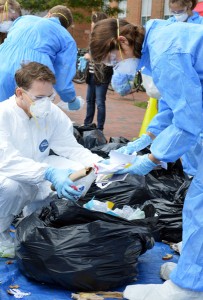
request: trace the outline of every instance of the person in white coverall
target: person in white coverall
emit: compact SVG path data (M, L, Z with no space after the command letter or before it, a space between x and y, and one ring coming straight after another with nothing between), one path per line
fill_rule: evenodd
M9 234L9 229L14 217L19 214L27 204L27 215L46 204L50 202L51 183L53 184L59 197L64 197L71 200L81 197L81 192L77 191L72 187L73 183L68 177L74 171L90 166L101 159L98 155L92 153L77 142L73 134L72 122L63 111L51 102L55 96L55 92L53 88L55 81L55 77L51 70L45 65L35 62L22 65L15 75L17 86L15 95L5 101L0 103L0 256L6 257L6 251L14 250L13 242ZM88 185L92 183L95 178L94 174L90 175ZM54 155L48 156L51 148L58 156Z

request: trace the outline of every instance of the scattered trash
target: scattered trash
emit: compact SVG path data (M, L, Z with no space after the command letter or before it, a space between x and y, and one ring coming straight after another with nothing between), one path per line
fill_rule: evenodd
M112 204L114 205L115 204L109 201L103 202L96 200L93 199L83 205L83 207L92 211L97 211L109 214L115 216L123 218L130 221L133 220L140 219L144 219L145 217L145 212L141 210L138 208L134 209L127 205L124 205L122 209L117 208L113 210L111 208L113 207Z
M8 265L13 264L13 261L9 261L11 260L7 261L4 263Z
M18 289L13 289L15 288L7 290L7 292L9 295L13 295L14 297L18 299L22 299L23 297L31 295L31 293L29 292L23 292Z
M71 294L71 298L78 300L102 300L106 298L112 298L119 299L123 299L123 293L121 292L107 292L99 291L101 292L84 293L85 292L77 293L73 293Z
M12 289L19 289L20 286L18 285L10 285L9 288Z
M173 258L173 255L171 254L167 254L161 258L164 260L169 260Z

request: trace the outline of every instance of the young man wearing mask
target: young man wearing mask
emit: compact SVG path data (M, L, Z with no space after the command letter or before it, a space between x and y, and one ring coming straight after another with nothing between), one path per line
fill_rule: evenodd
M82 193L74 189L72 181L68 178L70 174L77 170L90 166L101 159L98 155L93 154L78 143L73 135L72 123L65 113L52 102L55 96L55 92L53 88L55 81L55 76L48 67L36 62L32 62L25 65L15 73L15 77L17 86L15 95L0 104L0 216L0 256L14 256L14 245L9 233L9 229L15 215L18 215L26 205L26 216L47 204L51 201L50 193L51 191L50 186L53 184L59 197L73 200L80 197ZM91 173L86 180L85 188L88 188L95 178L95 175ZM49 155L51 148L57 155Z

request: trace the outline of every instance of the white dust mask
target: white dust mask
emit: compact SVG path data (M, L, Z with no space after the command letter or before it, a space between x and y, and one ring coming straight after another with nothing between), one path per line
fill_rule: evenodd
M183 12L185 13L178 14L174 14L174 16L176 20L176 21L180 22L184 22L188 19L188 15L187 12Z
M0 23L0 32L5 33L7 33L11 27L13 23L13 21L2 21L4 22Z
M43 98L39 100L33 101L30 107L30 112L33 117L40 118L44 118L50 113L51 107L51 102L49 98L50 97L43 97Z
M136 58L127 58L129 59L120 60L122 61L118 62L114 68L114 73L124 74L131 75L135 76L135 75L138 70L137 70L140 59Z

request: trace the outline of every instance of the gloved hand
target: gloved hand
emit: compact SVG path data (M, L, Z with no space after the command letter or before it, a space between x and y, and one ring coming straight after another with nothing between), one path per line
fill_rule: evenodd
M123 174L127 173L141 175L145 175L149 173L152 169L158 165L156 164L149 159L148 154L146 154L142 156L136 156L136 157L133 162L133 164L129 167L122 170L116 172L115 174Z
M118 73L114 73L112 77L111 83L113 88L116 92L122 96L129 94L134 86L134 76L132 75Z
M78 70L82 72L85 70L87 64L87 60L86 60L85 56L83 56L79 58Z
M67 198L71 200L75 200L74 195L75 197L79 197L81 196L81 192L76 191L75 189L70 186L74 186L74 184L68 177L69 175L73 173L74 172L70 169L60 169L49 167L50 168L46 169L44 178L52 183L56 190L59 198L63 197Z
M117 152L125 154L131 154L135 151L137 152L145 148L151 144L152 142L152 140L150 136L146 134L143 134L141 137L136 140L132 142L129 142L127 145L120 148L116 150Z
M84 99L80 96L76 96L74 100L71 101L73 102L68 102L68 109L72 111L75 111L81 109L84 105Z

